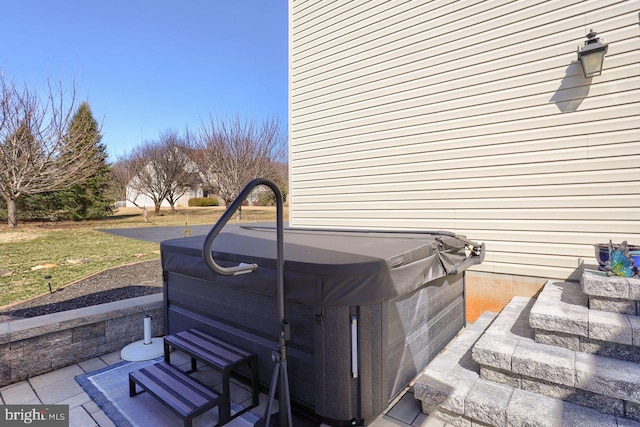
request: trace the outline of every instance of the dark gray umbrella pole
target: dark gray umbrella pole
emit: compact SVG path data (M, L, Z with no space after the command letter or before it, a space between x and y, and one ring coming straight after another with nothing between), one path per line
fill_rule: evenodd
M290 338L290 328L285 316L284 287L284 256L283 199L282 194L276 184L267 179L259 178L250 182L227 209L207 235L203 247L202 256L208 267L215 272L222 275L234 275L252 272L258 268L257 264L241 265L226 268L219 266L214 259L211 251L214 239L239 208L255 187L259 185L266 185L273 191L276 197L277 217L277 288L278 310L280 328L278 341L279 345L278 350L272 353L272 358L275 363L273 377L270 387L269 400L264 417L266 426L270 425L272 406L278 381L280 382L279 399L279 416L280 426L285 427L292 426L292 418L287 367L287 356L286 343Z

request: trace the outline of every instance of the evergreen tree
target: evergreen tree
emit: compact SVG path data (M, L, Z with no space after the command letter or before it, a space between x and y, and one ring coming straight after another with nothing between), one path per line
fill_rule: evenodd
M55 208L58 212L55 216L59 218L67 218L75 220L97 218L107 216L112 212L114 201L108 196L110 167L107 161L106 147L101 142L102 137L100 133L98 123L95 119L87 102L82 102L70 122L68 132L67 143L64 147L62 156L67 155L71 156L76 152L89 149L85 155L95 156L99 164L95 172L84 181L73 185L68 189L54 192ZM51 195L44 194L39 197L47 197Z
M100 164L95 173L84 182L77 184L71 188L68 195L62 200L70 207L75 206L76 219L84 219L104 217L112 212L114 201L108 197L110 167L107 161L106 146L101 143L102 137L99 131L99 126L93 115L88 102L82 102L71 120L69 129L70 141L80 140L83 145L92 146L90 153L98 159ZM77 135L86 135L86 138L78 138ZM84 147L70 147L74 149L81 149Z

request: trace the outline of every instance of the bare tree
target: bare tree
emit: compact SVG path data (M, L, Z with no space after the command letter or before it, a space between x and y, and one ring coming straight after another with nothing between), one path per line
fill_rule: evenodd
M192 136L187 129L182 137L175 131L166 131L160 135L160 142L171 155L167 157L165 164L166 175L169 183L165 199L169 204L172 212L175 212L175 205L181 197L190 191L194 183L200 180L199 170L197 164L193 161Z
M91 146L83 143L88 137L81 132L70 133L68 128L74 109L75 89L71 91L70 100L65 102L65 93L60 84L53 86L49 84L43 100L35 90L27 87L19 87L0 76L0 195L6 200L8 211L8 226L13 227L17 226L17 200L24 195L30 195L64 189L76 183L83 181L95 172L100 163Z
M281 129L278 121L274 119L268 119L261 123L253 121L243 121L237 116L230 120L215 120L211 117L209 125L203 125L198 140L198 149L196 159L210 186L215 190L228 206L237 196L248 182L256 178L265 178L277 180L281 177L282 164L286 161L286 137Z
M166 187L164 178L160 170L159 172L162 154L157 142L147 141L133 150L128 159L129 171L131 178L127 185L126 194L127 200L132 201L135 205L139 207L138 202L139 196L146 196L151 200L155 207L155 214L159 213L161 204L166 195Z
M289 201L288 200L288 163L276 163L277 172L275 176L271 177L271 180L280 188L285 202ZM259 193L257 198L259 203L264 206L274 206L276 202L276 195L269 191Z
M155 214L159 214L162 202L166 199L174 212L176 201L189 190L193 181L198 178L197 167L190 157L190 150L187 146L185 138L180 137L175 131L165 131L157 141L149 141L134 150L127 162L132 176L127 188L127 199L136 204L135 200L142 194L153 201Z
M107 195L117 201L129 200L135 204L135 196L132 201L128 199L127 188L128 183L132 180L133 176L129 159L125 157L121 157L116 162L112 164L109 173L109 191Z

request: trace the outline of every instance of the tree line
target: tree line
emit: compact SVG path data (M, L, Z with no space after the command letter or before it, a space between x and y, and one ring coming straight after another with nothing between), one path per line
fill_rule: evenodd
M5 215L10 228L18 225L18 219L31 220L69 219L77 220L99 218L112 214L116 201L128 200L133 203L142 195L153 201L155 214L159 213L162 202L166 200L174 211L176 202L195 186L201 186L227 204L231 203L248 182L259 177L272 179L283 189L287 183L287 138L276 119L262 121L244 120L237 116L230 119L210 119L196 131L186 129L182 132L171 130L162 131L157 139L145 141L113 163L109 163L99 124L93 115L88 102L82 102L75 109L75 91L65 92L61 84L49 85L42 95L26 85L21 87L0 77L0 210L0 216Z

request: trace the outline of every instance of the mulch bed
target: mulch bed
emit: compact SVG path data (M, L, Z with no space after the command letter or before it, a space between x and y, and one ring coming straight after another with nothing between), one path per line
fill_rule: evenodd
M38 316L126 299L156 293L162 292L162 272L160 260L156 259L109 269L57 290L53 293L39 296L30 300L7 307L0 311L0 321L5 321Z

